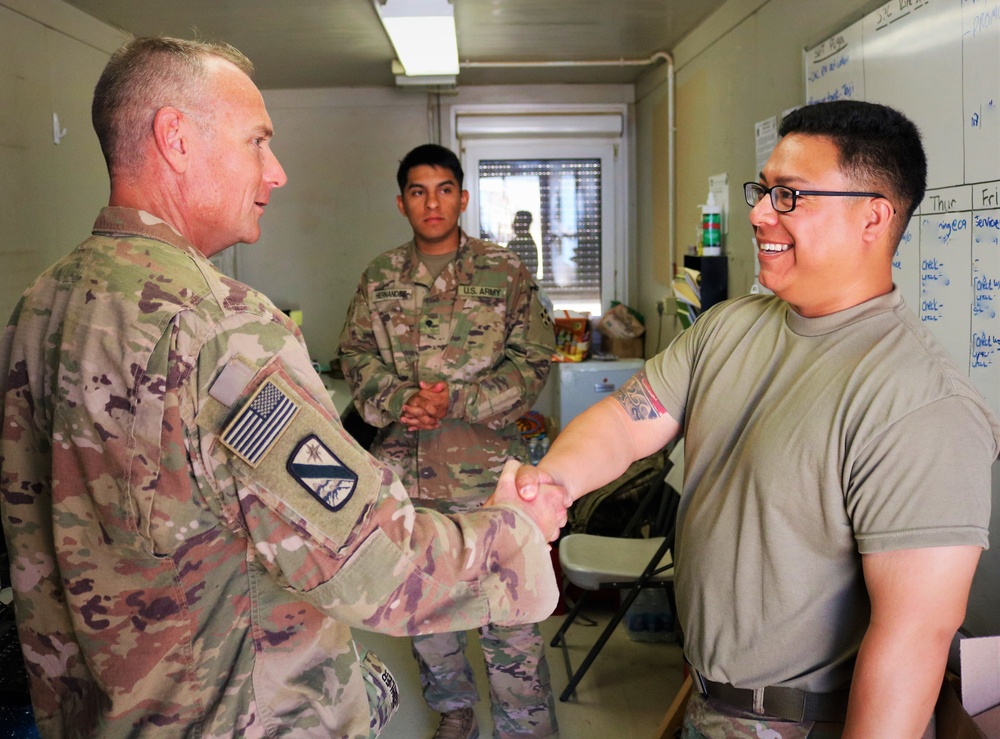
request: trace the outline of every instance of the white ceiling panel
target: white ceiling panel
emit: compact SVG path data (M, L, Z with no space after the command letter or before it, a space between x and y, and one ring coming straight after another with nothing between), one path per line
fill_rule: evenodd
M246 54L257 66L256 81L261 88L282 89L353 86L394 86L395 80L391 67L394 51L382 28L371 0L66 0L70 4L97 19L137 35L165 35L228 41ZM465 62L595 61L649 59L658 51L667 51L726 0L454 0L460 61ZM463 67L457 85L592 83L626 83L634 81L646 66L555 66L520 68Z

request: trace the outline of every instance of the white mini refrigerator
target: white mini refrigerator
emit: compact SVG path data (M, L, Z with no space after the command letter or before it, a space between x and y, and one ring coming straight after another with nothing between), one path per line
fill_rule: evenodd
M553 399L552 419L557 433L577 415L598 401L609 396L644 365L645 359L634 358L608 361L588 360L576 363L553 363L549 381L552 385Z

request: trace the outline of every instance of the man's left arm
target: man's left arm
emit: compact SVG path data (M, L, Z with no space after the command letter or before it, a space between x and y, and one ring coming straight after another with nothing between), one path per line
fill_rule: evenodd
M555 341L551 317L540 300L538 287L521 268L511 283L508 305L507 328L502 360L497 366L479 373L473 381L449 383L450 397L448 417L464 419L468 422L499 428L509 425L531 408L548 377Z
M861 645L854 672L844 739L858 739L872 737L920 737L929 722L941 686L949 648L956 632L964 620L971 584L982 549L978 546L947 546L899 550L862 555L862 567L872 606L870 623Z

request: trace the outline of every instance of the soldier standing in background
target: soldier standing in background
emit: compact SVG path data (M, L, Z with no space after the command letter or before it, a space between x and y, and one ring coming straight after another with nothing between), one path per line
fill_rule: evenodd
M533 219L529 211L521 210L516 212L515 216L512 222L513 237L506 243L507 248L515 252L525 266L530 276L537 279L542 279L538 272L538 248L529 230Z
M454 518L414 507L393 472L366 454L343 430L296 327L261 294L219 273L207 258L234 243L259 239L258 219L286 175L269 147L273 129L247 59L232 47L164 38L132 39L112 56L94 92L93 119L111 177L110 205L98 215L93 235L37 279L18 304L0 343L0 506L9 549L19 633L30 678L34 713L42 737L151 735L345 737L376 736L399 702L394 681L377 659L352 640L350 626L398 635L481 626L488 617L509 624L537 621L551 613L558 595L545 539L554 539L566 517L563 497L553 491L543 506L521 507L510 490L499 491L503 504Z
M546 380L555 343L551 319L539 298L538 285L509 249L468 237L459 227L459 217L468 204L461 165L453 151L428 143L409 152L399 165L397 206L413 228L413 240L376 258L363 273L339 343L343 368L363 420L381 429L371 451L399 473L412 499L443 512L476 511L491 493L505 459L527 459L515 421L532 406ZM489 676L495 737L550 737L557 729L543 641L537 626L513 627L491 624L479 631ZM427 704L444 715L436 736L442 739L477 737L478 729L472 706L479 700L473 674L464 654L466 634L460 632L413 638Z

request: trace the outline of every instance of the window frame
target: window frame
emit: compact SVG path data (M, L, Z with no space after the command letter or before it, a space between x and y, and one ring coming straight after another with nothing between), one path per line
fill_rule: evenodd
M629 303L630 269L629 224L625 205L629 200L629 159L627 155L628 107L621 105L605 106L550 107L542 106L456 106L452 111L453 149L458 152L465 172L465 187L469 192L469 202L461 223L466 232L477 238L480 232L478 179L480 161L547 159L598 159L601 163L601 314L608 309L612 301ZM463 120L475 125L463 125Z

